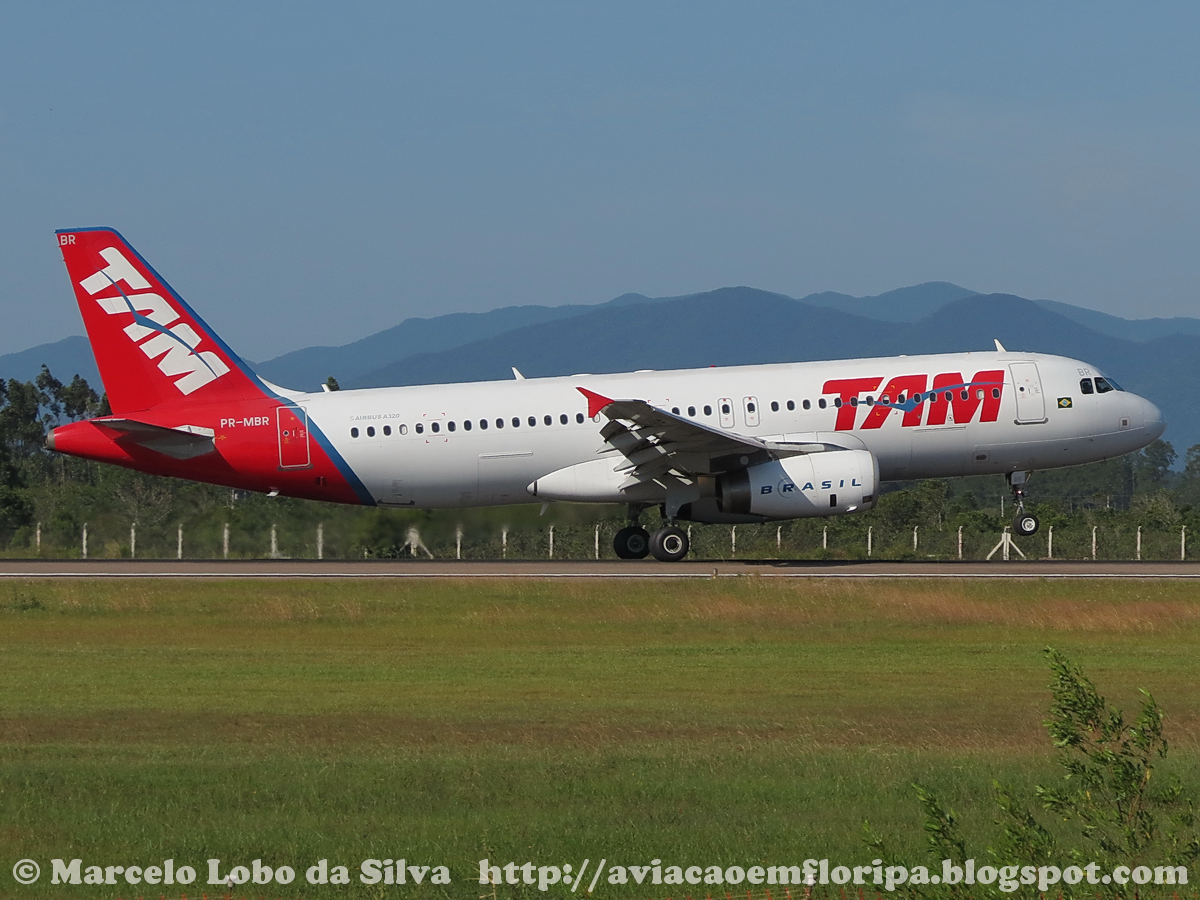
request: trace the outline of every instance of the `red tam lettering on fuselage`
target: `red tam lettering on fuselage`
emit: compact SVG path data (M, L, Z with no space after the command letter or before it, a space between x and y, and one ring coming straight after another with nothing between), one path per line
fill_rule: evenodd
M837 412L835 430L853 430L857 407L857 397L859 393L874 391L883 379L878 377L836 379L825 382L822 393L838 395Z
M901 427L911 427L920 425L924 406L922 401L918 398L925 390L928 379L926 374L893 377L885 386L880 396L862 424L862 429L876 429L881 427L891 412L895 410L903 412Z
M981 407L980 422L993 422L997 420L1000 408L1004 377L1002 369L977 372L970 382L964 382L960 373L944 373L934 377L932 389L934 394L929 405L926 425L946 425L948 412L953 408L953 420L955 424L969 423Z

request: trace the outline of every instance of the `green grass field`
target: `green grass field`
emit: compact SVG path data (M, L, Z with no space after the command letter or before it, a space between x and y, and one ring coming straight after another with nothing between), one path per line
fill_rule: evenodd
M871 862L860 833L866 819L915 864L928 862L912 781L933 786L980 840L992 832L991 779L1027 789L1058 774L1043 727L1050 700L1041 649L1050 643L1074 658L1110 699L1135 712L1139 686L1151 690L1166 711L1172 768L1200 794L1200 591L1188 584L1156 582L832 582L741 579L653 582L33 581L0 584L0 897L221 896L206 880L206 860L292 866L300 875L289 887L245 885L234 896L479 896L478 859L559 865L606 858L609 864L787 865L822 855L854 866ZM201 872L191 888L50 886L51 857L83 858L83 865L190 863ZM450 886L365 887L356 878L360 860L404 857L411 864L449 866ZM350 867L351 885L310 887L303 870L321 858ZM600 880L597 897L670 897L668 886L609 887ZM42 862L42 880L22 888L8 870L23 856ZM566 891L503 887L497 896L562 896Z

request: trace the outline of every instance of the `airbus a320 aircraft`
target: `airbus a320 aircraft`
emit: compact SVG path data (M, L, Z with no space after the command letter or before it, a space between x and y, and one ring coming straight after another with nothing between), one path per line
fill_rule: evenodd
M631 521L614 538L617 556L675 561L688 554L688 538L677 522L742 523L837 515L873 508L885 480L1005 473L1019 505L1013 531L1031 536L1039 522L1022 508L1022 488L1029 472L1117 457L1152 443L1166 427L1159 409L1085 362L1041 353L986 352L526 379L507 381L305 393L272 385L253 373L115 230L98 228L59 230L58 239L113 414L56 428L46 440L51 450L152 473L279 495L381 507L440 508L556 501L626 503ZM662 524L651 534L637 523L643 512L658 506Z

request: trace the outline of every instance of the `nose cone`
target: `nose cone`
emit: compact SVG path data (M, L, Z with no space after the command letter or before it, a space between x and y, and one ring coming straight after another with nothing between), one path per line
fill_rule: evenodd
M1160 409L1154 404L1144 398L1140 398L1143 407L1144 427L1147 436L1152 440L1156 439L1162 435L1166 427L1166 422Z

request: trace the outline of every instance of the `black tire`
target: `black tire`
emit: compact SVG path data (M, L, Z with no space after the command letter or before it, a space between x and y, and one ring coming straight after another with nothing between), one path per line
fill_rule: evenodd
M658 560L664 562L677 562L686 557L690 549L687 533L683 530L674 526L667 526L657 530L650 538L650 553Z
M643 559L650 553L650 537L648 532L640 526L629 526L618 531L614 538L614 550L617 556L622 559Z
M1040 526L1039 518L1031 513L1022 512L1015 517L1012 525L1014 534L1019 536L1026 537L1036 534Z

